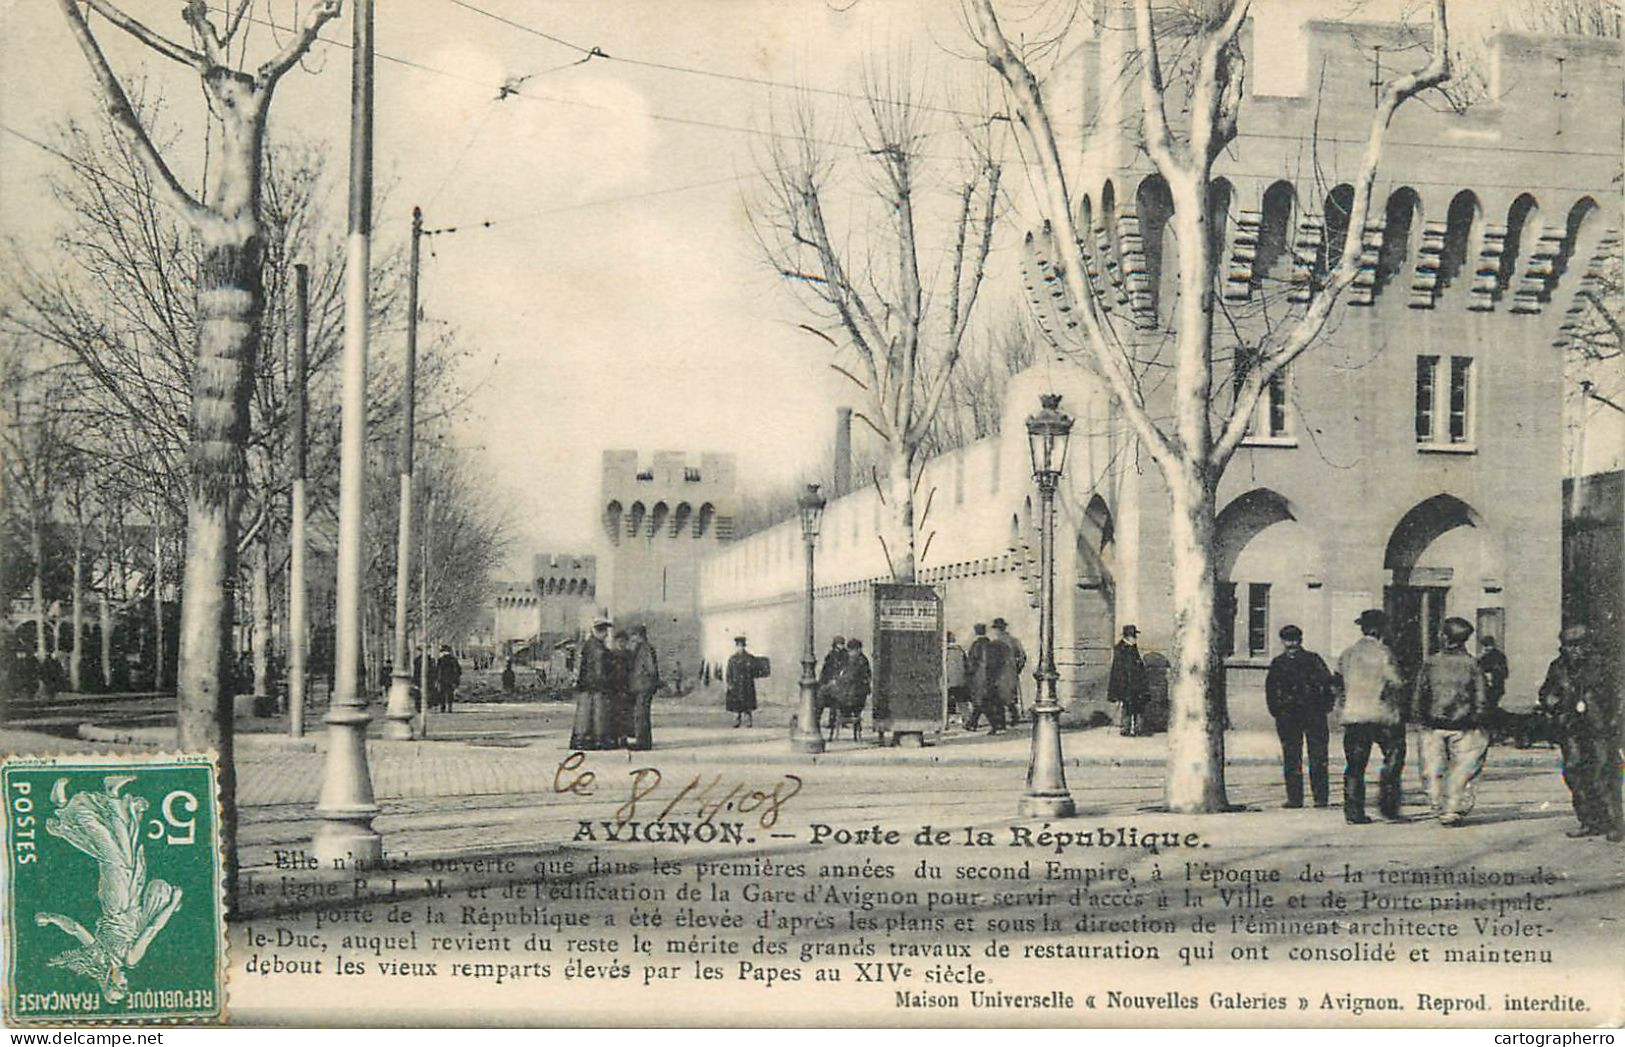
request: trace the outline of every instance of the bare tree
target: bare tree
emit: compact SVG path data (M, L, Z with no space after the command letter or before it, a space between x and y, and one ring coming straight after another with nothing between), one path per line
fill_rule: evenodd
M932 421L948 394L981 288L999 206L1001 168L988 119L960 125L968 153L946 199L932 200L935 177L926 144L934 133L933 108L905 70L866 73L852 125L862 145L851 165L841 163L822 135L812 102L804 97L789 114L790 130L772 137L762 164L765 199L752 209L753 226L767 261L799 290L824 330L806 327L836 348L833 366L860 390L865 409L855 413L887 446L887 483L880 493L889 510L888 537L881 538L895 580L914 581L916 562L915 490ZM867 195L863 203L848 206L846 196L859 184ZM939 223L946 242L938 244L928 231ZM931 251L946 250L947 264L938 266Z
M66 417L57 410L65 386L59 369L40 362L37 353L30 353L25 345L13 343L0 376L0 392L5 396L0 411L5 423L0 426L0 462L4 466L3 477L6 508L23 518L29 560L29 589L35 618L34 655L42 668L52 655L54 637L47 629L47 602L48 540L53 517L61 498L60 483L70 464L71 448ZM42 674L39 683L42 690L46 683Z
M1215 399L1214 163L1235 138L1246 63L1237 38L1251 0L1181 3L1154 13L1151 0L1136 0L1135 13L1138 95L1144 147L1173 204L1169 224L1177 249L1177 303L1171 325L1171 381L1166 404L1152 409L1128 345L1109 328L1090 270L1076 205L1080 198L1068 181L1051 115L1037 78L1002 29L992 0L971 0L971 16L987 61L1004 81L1017 117L1025 153L1036 169L1038 204L1046 226L1033 245L1077 321L1057 332L1059 347L1099 374L1132 433L1158 465L1169 492L1174 611L1167 799L1171 809L1188 813L1225 810L1223 708L1216 677L1214 541L1217 485L1245 436L1261 395L1282 369L1317 343L1340 297L1358 276L1358 246L1345 250L1300 313L1277 325L1254 351L1227 407ZM1423 68L1388 79L1381 91L1353 184L1346 245L1365 243L1372 191L1391 120L1405 102L1451 76L1445 0L1433 0L1430 56ZM1165 80L1162 47L1176 35L1189 59L1181 83ZM1188 111L1188 126L1178 130L1169 117L1171 93L1176 106Z
M261 197L265 124L276 86L311 48L322 26L340 14L341 0L323 0L311 6L302 25L254 70L237 69L229 54L252 0L223 5L223 22L205 0L187 0L181 11L191 44L166 37L107 0L61 0L58 4L89 65L101 101L167 203L184 216L201 244L197 302L196 362L190 393L189 479L178 684L178 742L183 749L218 749L224 818L222 848L227 857L227 901L235 906L235 777L232 758L230 698L222 684L228 678L239 536L235 493L241 486L254 362L258 354L263 316ZM219 126L211 184L202 200L183 185L138 116L88 21L88 9L156 54L194 70Z

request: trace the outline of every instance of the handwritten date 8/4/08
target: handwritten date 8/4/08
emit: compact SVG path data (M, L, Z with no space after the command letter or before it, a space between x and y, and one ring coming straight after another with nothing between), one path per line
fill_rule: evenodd
M711 822L720 812L756 813L760 828L769 829L776 825L785 804L802 790L803 778L787 773L769 786L753 787L744 781L725 785L721 774L712 776L708 782L703 775L696 774L679 787L667 782L661 771L653 766L630 769L627 798L615 811L616 824L624 824L636 818L641 803L645 814L661 805L651 821L662 822L675 811L681 816L693 816L702 824ZM575 750L560 762L555 771L553 789L555 793L586 797L596 795L598 790L598 771L586 768L587 753Z

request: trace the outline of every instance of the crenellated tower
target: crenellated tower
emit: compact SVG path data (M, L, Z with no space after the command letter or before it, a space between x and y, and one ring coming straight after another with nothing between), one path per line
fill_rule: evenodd
M700 561L733 538L735 512L735 460L732 454L706 452L695 459L681 452L658 451L645 460L634 450L605 450L602 461L600 563L605 565L597 603L621 625L646 624L666 672L679 661L688 675L698 669L699 639L697 580Z

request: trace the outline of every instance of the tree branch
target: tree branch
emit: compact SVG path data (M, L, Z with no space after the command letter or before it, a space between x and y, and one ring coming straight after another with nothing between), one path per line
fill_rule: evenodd
M107 110L115 125L129 142L151 175L171 201L195 226L211 218L211 213L183 187L161 156L136 113L116 75L111 68L77 5L77 0L57 0L103 94Z
M88 6L110 22L156 52L172 60L201 70L207 67L208 62L204 55L183 46L158 33L125 13L107 0L83 0Z
M306 54L317 38L321 29L326 23L339 15L342 9L342 0L321 0L308 13L304 26L288 40L277 55L259 67L255 78L256 86L263 90L274 86L279 79Z
M1141 56L1142 71L1139 82L1145 144L1149 156L1170 184L1179 176L1188 175L1187 164L1177 154L1169 126L1165 104L1165 87L1161 70L1159 49L1154 33L1150 0L1137 0L1135 11L1136 37Z
M1313 344L1325 328L1337 299L1359 274L1359 260L1370 222L1370 206L1375 178L1383 156L1388 129L1400 106L1420 92L1448 81L1451 75L1446 0L1432 0L1432 41L1429 60L1421 69L1394 78L1385 85L1369 131L1367 144L1355 176L1350 222L1341 257L1325 288L1312 299L1305 313L1278 347L1267 351L1240 384L1232 410L1213 452L1217 469L1222 469L1246 436L1249 420L1270 380Z
M1040 175L1040 197L1044 210L1059 233L1058 241L1069 246L1068 257L1082 263L1075 245L1082 242L1068 192L1054 131L1035 76L1016 54L999 25L990 0L972 0L987 60L1003 79L1016 104L1018 122ZM1167 461L1174 451L1168 439L1152 419L1135 393L1136 383L1125 360L1113 352L1104 331L1098 305L1081 264L1057 265L1058 273L1079 316L1087 349L1092 353L1112 393L1134 431L1154 456Z

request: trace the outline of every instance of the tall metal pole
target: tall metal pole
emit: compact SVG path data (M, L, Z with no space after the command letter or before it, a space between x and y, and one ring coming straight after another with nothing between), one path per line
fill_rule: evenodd
M308 294L308 266L296 264L296 323L294 338L293 440L292 516L290 530L290 569L288 665L290 736L303 737L307 676L306 654L307 646L306 524L307 513L306 492L306 413Z
M313 855L325 866L340 860L350 863L382 859L382 840L371 824L379 810L373 795L365 745L369 716L359 674L361 650L362 550L365 471L368 295L372 193L373 0L356 0L354 11L349 215L342 376L340 480L337 567L334 691L327 715L329 738L323 784L316 812L322 820L313 838Z
M1041 496L1040 539L1040 662L1034 674L1037 687L1037 698L1033 710L1033 730L1027 789L1018 806L1018 814L1024 817L1066 817L1075 813L1075 805L1065 780L1059 725L1060 709L1056 689L1058 676L1054 659L1054 499L1060 475L1058 468L1035 470ZM1055 412L1060 396L1043 397L1045 412Z
M430 644L429 622L430 618L429 580L430 543L431 539L433 499L429 489L425 487L422 553L419 559L420 609L420 640L422 651L420 674L420 699L418 709L418 738L426 738L428 731L429 684L431 673L432 650Z
M413 739L410 652L407 626L410 586L412 491L416 354L422 211L414 206L411 233L406 351L401 408L403 419L399 449L399 481L400 487L395 610L395 655L383 735L389 739L408 740Z

